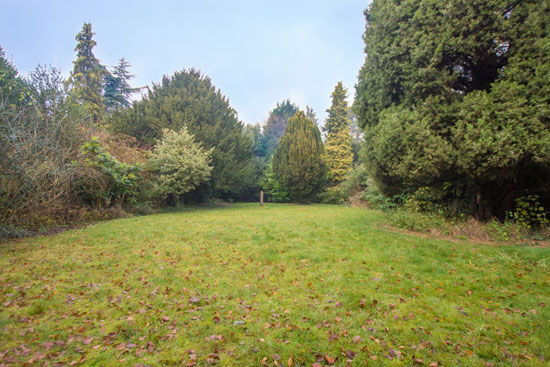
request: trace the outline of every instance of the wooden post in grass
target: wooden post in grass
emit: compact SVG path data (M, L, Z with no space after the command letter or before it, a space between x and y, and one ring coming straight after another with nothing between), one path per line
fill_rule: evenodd
M260 206L263 207L264 203L264 194L263 190L261 190L260 195Z

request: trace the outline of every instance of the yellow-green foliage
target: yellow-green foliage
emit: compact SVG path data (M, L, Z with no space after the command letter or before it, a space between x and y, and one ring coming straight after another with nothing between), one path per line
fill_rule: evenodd
M328 170L328 176L331 181L336 184L345 180L348 174L352 170L353 164L353 156L350 131L347 126L344 126L338 130L329 133L325 146L325 151L324 160Z
M200 143L195 142L194 137L185 128L178 132L167 129L163 129L163 138L159 141L152 154L150 160L150 168L157 174L156 189L157 193L164 197L171 196L179 196L192 190L209 178L213 167L209 165L211 161L212 149L205 150Z
M350 121L348 117L348 106L346 100L346 90L343 86L342 82L338 82L331 96L332 100L331 107L327 111L329 115L325 123L324 130L327 136L325 148L324 160L327 166L329 179L333 184L337 184L345 180L348 173L352 170L353 164L353 153L351 141Z

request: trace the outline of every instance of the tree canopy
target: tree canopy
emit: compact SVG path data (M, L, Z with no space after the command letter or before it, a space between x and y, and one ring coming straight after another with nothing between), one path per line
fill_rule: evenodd
M482 218L502 214L513 206L514 199L530 192L548 197L550 174L550 113L548 91L548 71L550 15L541 1L483 0L445 2L412 0L408 1L375 0L366 12L367 27L364 35L366 59L360 73L354 108L366 133L366 163L382 190L388 195L413 191L424 186L443 189L450 200L462 200Z
M116 131L133 136L146 145L153 145L156 139L161 138L163 128L175 130L185 128L207 149L212 149L212 173L209 180L189 194L196 197L208 197L231 198L238 196L251 184L251 173L252 141L243 132L243 125L237 118L235 110L231 108L227 99L212 84L210 79L194 69L177 72L171 77L165 76L159 84L154 84L142 100L133 103L132 107L126 110L115 112L110 122Z

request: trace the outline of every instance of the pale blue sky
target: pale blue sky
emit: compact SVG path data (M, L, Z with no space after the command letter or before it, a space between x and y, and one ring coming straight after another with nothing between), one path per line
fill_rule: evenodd
M142 86L161 81L162 75L170 75L177 70L194 67L205 73L230 101L242 120L248 123L263 122L276 103L288 98L304 109L307 103L314 108L322 123L326 115L325 111L330 105L330 95L336 83L341 80L348 89L348 102L352 101L358 71L364 61L362 35L365 26L363 12L370 0L272 0L123 1L37 0L0 0L0 45L23 76L40 64L51 64L61 69L66 76L70 72L74 58L75 37L85 21L91 21L97 44L93 52L104 65L114 65L122 55L132 64L131 72L136 75L131 85Z

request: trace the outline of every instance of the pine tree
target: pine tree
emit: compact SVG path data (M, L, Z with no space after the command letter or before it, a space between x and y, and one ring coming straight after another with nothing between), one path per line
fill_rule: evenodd
M75 97L86 109L89 113L91 121L98 125L102 121L103 103L103 98L102 94L103 86L103 79L106 72L105 68L93 54L93 49L97 43L93 39L92 25L89 23L84 23L82 30L75 37L77 44L74 50L77 52L77 59L73 62L74 67L70 77L69 82L72 88L72 93Z
M272 166L277 182L281 184L288 192L291 200L299 202L309 202L313 201L322 188L325 181L326 171L326 167L322 159L323 153L323 146L319 130L315 124L309 119L305 115L302 111L298 111L293 118L289 119L287 127L273 156Z
M128 70L131 64L121 57L118 64L113 69L113 73L106 73L104 79L105 83L104 94L103 94L105 109L109 112L121 108L127 108L131 105L130 100L131 95L139 91L141 88L131 88L128 81L134 77L134 75L130 74Z
M349 126L348 111L348 106L346 100L346 91L343 86L342 82L338 82L331 96L332 100L331 108L327 110L328 114L328 117L323 128L323 130L327 137L333 130L337 130L344 126Z

